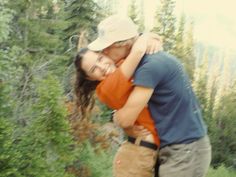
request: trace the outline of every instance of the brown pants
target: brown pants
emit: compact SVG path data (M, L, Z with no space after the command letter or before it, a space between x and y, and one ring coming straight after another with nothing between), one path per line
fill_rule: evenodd
M157 157L157 155L158 151L153 150L149 148L130 143L131 142L124 142L120 147L117 152L114 159L113 164L113 176L116 177L153 177L154 175L154 168Z
M184 177L205 177L206 174L210 164L211 158L211 147L210 142L208 136L206 136L192 143L188 144L178 144L165 147L160 150L159 157L160 162L159 173L159 177L177 177L175 176Z

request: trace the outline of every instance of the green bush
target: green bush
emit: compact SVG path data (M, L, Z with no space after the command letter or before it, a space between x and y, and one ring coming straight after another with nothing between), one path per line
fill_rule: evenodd
M31 106L32 112L31 119L32 119L25 129L25 133L19 137L19 144L15 147L23 154L20 160L20 164L18 168L18 173L24 176L47 177L72 177L73 175L68 174L66 170L68 166L72 165L76 159L78 153L76 151L76 146L70 133L69 123L67 119L65 106L62 97L62 88L58 81L56 77L49 76L44 79L36 80L37 84L36 91L37 101Z
M210 168L208 172L207 177L235 177L236 175L236 171L229 168L227 168L223 165L222 165L216 169Z
M96 148L92 147L91 144L87 143L86 143L81 153L80 158L81 162L85 165L90 169L90 176L93 177L111 177L112 175L112 163L114 155L114 153L106 150L106 152L102 150L98 147L99 150L97 152Z

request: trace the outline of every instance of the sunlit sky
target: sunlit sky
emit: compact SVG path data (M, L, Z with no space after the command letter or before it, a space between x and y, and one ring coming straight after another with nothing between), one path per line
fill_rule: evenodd
M235 44L236 42L236 0L177 0L176 5L176 15L181 15L179 14L185 13L188 19L194 19L194 31L195 39L206 44L213 45L222 48L228 48L236 50ZM151 29L153 25L153 18L155 11L156 7L160 4L160 0L144 0L145 24L147 31ZM131 0L119 0L119 8L118 13L125 14L127 11L128 2Z

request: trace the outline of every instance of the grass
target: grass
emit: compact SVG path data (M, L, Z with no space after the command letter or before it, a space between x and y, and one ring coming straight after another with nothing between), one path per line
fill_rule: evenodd
M216 169L210 168L206 177L236 177L236 170L230 169L231 168L226 168L226 167L222 165L223 166L221 166Z

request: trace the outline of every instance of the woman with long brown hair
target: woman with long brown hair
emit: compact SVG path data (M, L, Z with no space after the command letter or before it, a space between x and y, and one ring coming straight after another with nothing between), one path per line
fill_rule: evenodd
M118 109L123 106L128 98L130 92L132 91L133 87L131 79L133 74L141 59L147 50L147 36L143 35L137 38L139 39L134 38L130 39L133 43L135 41L130 53L126 59L119 63L119 67L116 67L115 63L109 58L101 53L96 53L85 48L80 50L77 55L75 60L76 76L75 92L77 97L77 103L82 116L86 116L86 111L90 111L94 104L94 99L93 95L95 90L99 99L108 106L113 109ZM157 150L160 143L153 121L147 108L144 108L134 124L142 126L149 131L144 130L142 135L134 135L129 127L125 131L128 135L128 141L123 143L119 149L115 157L113 167L113 172L115 177L125 177L129 176L144 177L153 177L153 170L157 156ZM117 43L117 45L125 45L131 41L127 40L126 41Z

